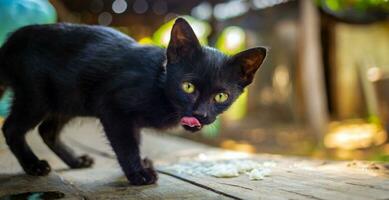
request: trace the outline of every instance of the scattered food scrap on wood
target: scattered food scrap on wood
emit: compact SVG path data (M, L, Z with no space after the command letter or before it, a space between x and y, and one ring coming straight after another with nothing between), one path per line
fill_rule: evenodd
M271 175L272 168L276 166L276 163L271 161L261 162L251 160L243 159L237 159L233 160L222 160L212 161L194 162L190 162L180 163L167 167L166 169L175 171L175 172L183 174L184 173L191 175L207 175L219 178L228 178L237 177L244 174L248 176L250 180L261 180L265 177Z

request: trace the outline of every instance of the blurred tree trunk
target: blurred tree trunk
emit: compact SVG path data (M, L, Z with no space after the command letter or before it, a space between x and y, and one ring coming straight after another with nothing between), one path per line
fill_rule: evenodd
M321 54L320 35L320 29L319 14L317 9L315 6L313 1L309 0L300 0L301 12L301 36L300 40L301 48L301 65L303 94L307 113L307 120L311 129L315 133L317 138L321 140L323 137L327 127L328 119L327 101L326 97L324 79L323 67Z

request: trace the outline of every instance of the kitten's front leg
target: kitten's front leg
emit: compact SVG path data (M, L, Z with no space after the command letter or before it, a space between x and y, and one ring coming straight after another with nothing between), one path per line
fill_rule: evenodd
M138 143L139 132L140 130L132 123L130 119L124 118L115 117L111 115L109 116L104 116L100 117L103 126L106 134L117 157L120 165L130 183L134 185L141 185L152 184L156 182L158 178L157 174L154 169L151 161L147 159L142 160L140 156L139 144Z

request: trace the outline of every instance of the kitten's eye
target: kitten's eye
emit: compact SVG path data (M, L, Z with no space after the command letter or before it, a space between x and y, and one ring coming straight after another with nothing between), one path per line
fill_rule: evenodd
M195 87L192 83L188 82L183 82L182 84L182 88L184 92L190 94L194 92L195 91Z
M217 103L221 103L225 102L228 98L229 97L228 94L224 93L218 93L214 98L214 99Z

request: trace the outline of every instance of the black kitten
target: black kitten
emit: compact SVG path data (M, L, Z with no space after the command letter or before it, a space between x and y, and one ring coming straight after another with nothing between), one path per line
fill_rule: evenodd
M121 166L128 180L135 185L151 184L157 181L157 175L150 160L141 159L139 150L140 130L145 127L164 129L180 124L189 131L199 131L203 125L211 124L218 115L230 106L248 84L252 82L255 73L262 63L266 54L266 49L261 47L253 48L229 57L214 49L207 47L201 47L192 29L184 19L178 18L175 23L171 33L171 39L167 49L151 46L141 46L129 37L109 28L98 26L74 25L68 24L36 25L24 27L13 33L0 50L0 73L2 81L14 90L14 98L11 112L4 124L3 129L7 143L26 173L33 175L47 175L51 168L45 160L39 160L25 141L25 133L39 124L39 132L46 144L71 168L90 167L94 161L88 156L76 156L71 149L62 142L59 135L64 125L72 118L78 116L93 116L99 118Z

